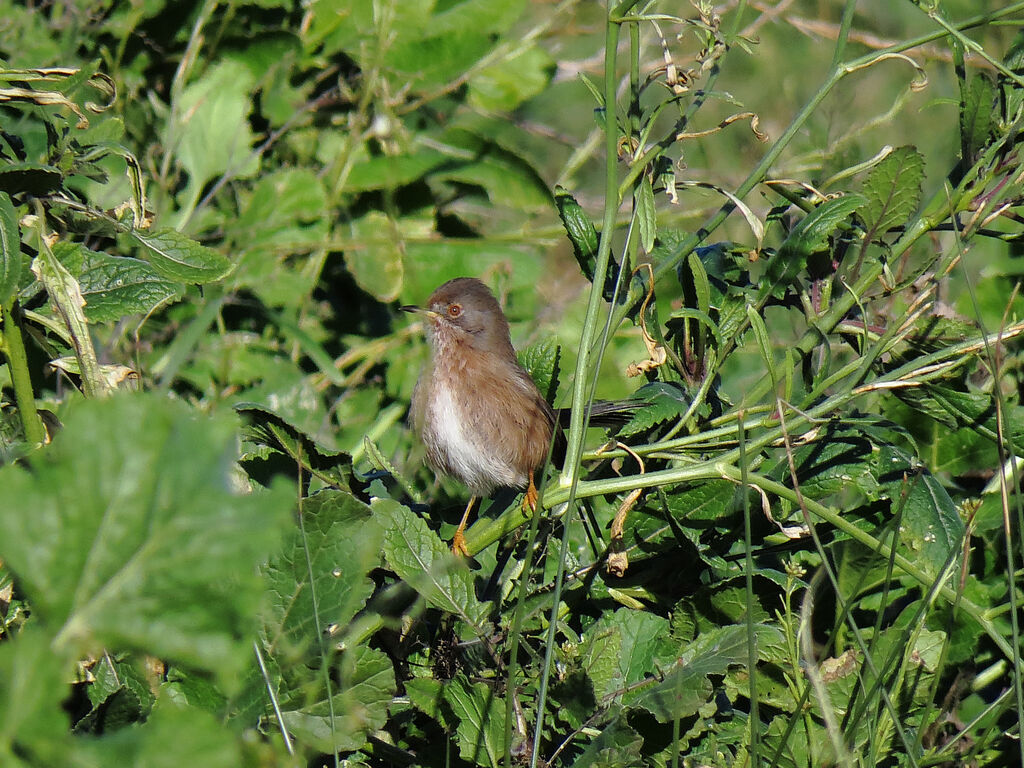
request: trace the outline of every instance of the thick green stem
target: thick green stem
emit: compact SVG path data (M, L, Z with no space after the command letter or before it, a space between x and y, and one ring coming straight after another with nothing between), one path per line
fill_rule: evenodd
M27 442L34 445L42 444L46 437L45 429L37 412L30 374L28 369L27 358L19 324L17 320L18 314L16 307L4 305L2 309L2 349L6 360L25 437Z

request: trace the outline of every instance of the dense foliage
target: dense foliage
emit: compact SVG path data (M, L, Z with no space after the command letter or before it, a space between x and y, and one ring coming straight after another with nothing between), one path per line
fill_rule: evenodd
M1024 2L780 2L776 5L497 0L374 0L6 3L0 9L0 765L109 765L1008 766L1022 763L1020 443L1023 439L1020 272L1024 86ZM545 468L540 515L499 492L467 532L468 561L447 548L467 491L429 471L404 416L426 349L419 325L396 310L458 274L482 277L503 301L523 363L555 404L571 409L564 465ZM586 428L588 401L630 395L635 409L613 433Z

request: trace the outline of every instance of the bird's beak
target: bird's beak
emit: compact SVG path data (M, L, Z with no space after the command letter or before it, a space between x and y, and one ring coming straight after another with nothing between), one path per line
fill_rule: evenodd
M440 318L440 314L432 310L414 305L406 305L399 308L401 311L410 313L426 315L429 320L436 320Z

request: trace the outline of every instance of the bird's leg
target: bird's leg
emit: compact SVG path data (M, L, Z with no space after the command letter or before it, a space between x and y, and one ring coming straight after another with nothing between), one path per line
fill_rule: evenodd
M464 536L464 531L466 527L470 513L478 497L474 496L469 500L462 518L452 540L451 551L455 554L465 556L469 555Z
M538 492L534 480L532 471L529 475L529 480L522 504L524 513L528 508L531 514L536 513L538 501Z

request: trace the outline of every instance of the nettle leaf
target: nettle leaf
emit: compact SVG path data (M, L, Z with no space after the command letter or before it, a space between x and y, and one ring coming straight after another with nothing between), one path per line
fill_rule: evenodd
M691 399L682 384L666 382L652 382L638 389L632 397L636 400L642 400L644 404L636 408L630 421L620 429L619 434L626 437L636 434L666 421L680 417L686 413L690 405Z
M728 480L710 480L668 495L668 510L674 517L684 520L710 521L731 517L735 511L735 500L737 493L737 486Z
M639 691L630 703L648 711L661 723L694 715L712 696L713 688L708 676L724 674L731 666L746 665L749 659L747 644L747 627L743 625L726 625L702 633L685 650L677 665L663 676L662 680L653 686ZM755 629L759 645L762 640L772 646L781 641L781 633L773 627L758 624Z
M607 697L622 695L622 691L656 673L659 665L669 662L678 651L678 644L670 638L668 619L646 612L621 608L613 613L604 615L587 630L581 648L581 656L594 685L594 692L599 701Z
M864 182L863 192L868 201L858 213L864 222L870 240L885 233L893 227L904 224L917 210L920 204L924 177L924 157L914 146L903 146L893 151L871 170Z
M610 768L614 766L629 766L642 765L644 762L641 756L644 739L637 731L633 729L623 717L617 717L595 737L590 738L584 750L574 762L571 768Z
M384 726L387 721L388 707L395 693L396 687L393 663L382 651L363 645L358 645L341 653L339 668L336 672L338 682L332 685L330 698L322 684L310 691L310 681L306 680L280 694L282 719L289 732L298 740L324 752L330 753L361 748L366 741L368 734ZM321 671L315 679L321 683L325 678Z
M431 606L455 615L479 633L490 609L476 598L473 576L463 561L453 556L448 547L427 525L425 521L406 507L391 499L375 499L371 507L385 532L383 550L387 563L396 574L424 597Z
M993 441L998 441L997 409L994 399L987 393L966 391L947 386L925 382L921 386L893 391L906 405L952 429L969 428ZM1016 442L1024 439L1024 407L1017 405L1008 405L1003 412L1004 428L1010 440Z
M61 241L54 245L54 255L77 277L85 304L85 316L91 322L114 322L133 314L147 314L164 304L177 299L183 294L183 284L164 278L150 265L138 259L115 256L90 250L76 243ZM68 264L76 265L73 270Z
M230 492L236 441L235 419L228 417L200 418L184 404L152 395L121 393L111 397L76 403L67 415L63 429L51 445L27 458L30 470L11 465L0 471L0 556L17 576L32 601L34 620L56 633L55 645L81 654L98 647L137 649L213 672L228 685L252 653L249 640L262 591L256 567L276 545L291 502L288 492L237 495Z
M350 223L354 247L345 251L346 266L362 289L384 303L395 301L402 287L404 278L405 249L403 243L404 234L399 223L383 212L371 211Z
M877 498L880 491L879 483L873 472L871 460L874 448L871 441L857 434L848 433L830 426L821 438L812 444L801 446L793 452L797 473L797 481L802 492L813 498L822 498L853 487L870 498ZM780 461L780 470L791 483L788 459Z
M996 117L996 85L985 73L978 73L969 82L966 88L962 88L959 119L961 138L961 151L965 164L971 164L990 139Z
M451 708L458 721L456 732L461 757L475 765L482 765L498 768L503 760L507 738L505 730L505 704L503 699L496 695L493 688L483 683L472 683L460 673L444 689L444 698Z
M246 440L257 447L257 451L245 453L241 461L249 475L263 484L268 484L273 476L279 474L294 478L296 464L300 464L305 471L329 485L343 489L350 489L353 479L350 454L326 449L284 418L263 406L242 402L234 408L248 422L242 434Z
M213 282L222 278L229 274L233 268L232 262L217 251L205 246L173 229L163 229L151 232L140 230L133 230L127 233L129 238L142 247L144 255L155 270L166 278L190 284L199 284Z
M17 212L9 196L5 192L0 192L0 306L8 306L19 286L22 268L21 245Z
M890 494L894 513L901 513L899 533L901 542L908 551L908 558L917 564L930 576L935 577L939 575L950 558L955 558L961 550L966 529L955 504L945 489L929 471L921 469L916 473L894 481Z
M779 250L779 256L785 257L787 261L794 258L799 259L820 251L826 250L829 240L852 215L860 211L868 202L864 196L854 193L827 200L816 207L801 220L791 231Z
M549 403L553 401L558 387L558 381L560 354L560 347L553 338L547 338L542 341L534 344L518 352L518 358L520 363L527 371Z
M370 508L347 492L324 490L305 499L301 507L302 525L296 527L280 553L263 568L270 596L263 633L269 652L283 660L319 649L317 638L331 627L346 627L373 592L374 585L368 574L371 569L380 565L383 530L373 518Z

